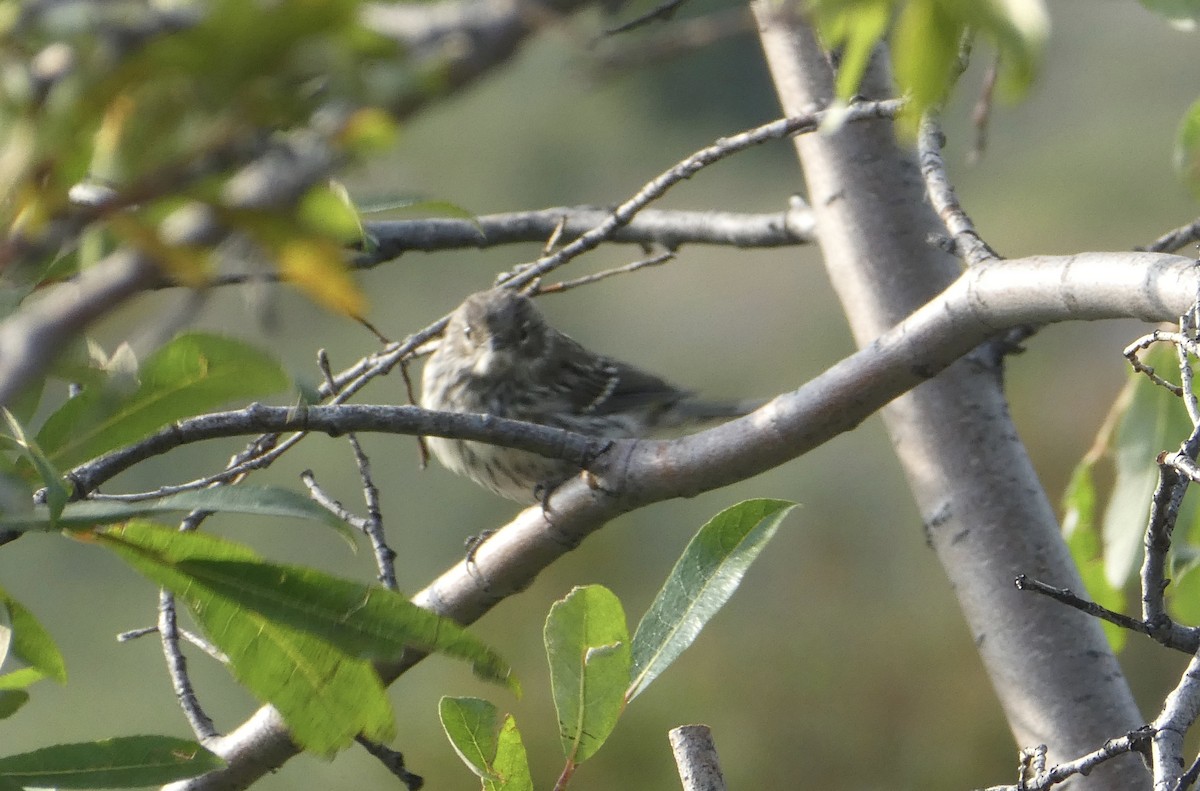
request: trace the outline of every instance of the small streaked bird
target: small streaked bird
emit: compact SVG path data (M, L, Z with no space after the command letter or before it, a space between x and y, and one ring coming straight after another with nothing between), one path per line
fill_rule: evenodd
M422 406L431 410L486 414L545 425L592 436L615 439L645 436L657 429L741 416L762 403L713 404L692 399L692 393L635 367L594 353L549 325L530 299L511 290L496 289L472 294L453 312L439 346L426 363L422 378ZM523 451L467 440L427 437L428 445L434 456L449 469L508 499L529 503L581 471L571 463Z

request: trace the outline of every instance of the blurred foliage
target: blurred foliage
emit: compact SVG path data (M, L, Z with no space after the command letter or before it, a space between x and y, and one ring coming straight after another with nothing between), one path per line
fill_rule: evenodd
M6 4L0 36L0 224L7 238L0 250L6 281L11 287L67 276L118 244L145 251L176 281L201 286L218 270L214 235L244 234L280 265L281 273L328 306L350 314L362 314L366 304L345 273L338 238L331 237L325 221L313 223L299 207L323 186L334 168L390 142L392 123L373 104L386 99L371 76L383 65L403 72L405 62L395 44L359 24L359 0L298 0L282 3L200 0L167 6L136 0Z
M1041 0L826 0L810 0L819 32L830 46L843 48L837 87L839 99L849 100L857 91L872 51L888 33L895 79L901 92L910 97L911 103L905 112L910 129L925 110L943 102L962 68L958 66L961 48L972 37L987 39L998 51L1001 69L998 84L1001 96L1012 99L1024 95L1035 78L1041 51L1049 31L1049 19Z

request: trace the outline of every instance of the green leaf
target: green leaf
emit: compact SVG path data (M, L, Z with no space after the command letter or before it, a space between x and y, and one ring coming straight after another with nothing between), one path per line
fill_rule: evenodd
M1153 384L1145 375L1132 372L1115 408L1121 409L1112 447L1116 476L1102 522L1105 573L1109 586L1122 589L1140 565L1143 551L1143 539L1150 502L1159 474L1156 458L1160 451L1177 447L1191 432L1192 428L1180 399L1164 388ZM1165 372L1179 367L1173 346L1162 344L1143 355L1143 362ZM1193 509L1195 504L1185 499L1185 508ZM1190 518L1185 515L1180 519L1185 524Z
M67 503L57 521L51 524L46 507L36 507L29 512L0 514L0 528L24 530L48 530L63 526L74 527L116 523L146 515L202 510L263 516L300 518L319 521L348 530L327 511L300 493L277 487L241 484L176 493L152 500L139 501L87 500Z
M93 742L57 745L21 754L0 758L0 778L22 786L56 787L60 788L135 787L158 785L197 776L225 765L219 757L193 741L163 736L129 736Z
M21 426L6 408L3 413L9 429L11 441L16 444L23 457L32 465L46 490L45 517L52 525L61 513L69 497L69 492L65 484L61 473L43 451L37 442L29 439Z
M20 661L38 672L39 676L48 677L60 683L66 683L67 677L64 659L50 635L29 611L0 587L0 605L5 609L12 632L11 651Z
M957 17L943 3L936 0L909 0L899 14L892 37L892 58L897 84L912 98L911 111L917 117L926 109L942 100L947 91L963 34L966 28L965 20Z
M382 683L369 661L354 657L309 634L277 622L208 587L179 569L181 563L200 559L257 562L257 556L248 548L202 533L179 533L166 527L142 522L134 522L92 534L82 534L108 547L145 576L176 594L188 607L211 641L229 657L231 671L252 693L277 708L299 746L325 757L348 745L359 734L376 741L387 742L395 732L391 708Z
M443 729L456 752L466 765L478 776L485 779L494 776L491 767L497 751L497 708L489 701L472 697L457 697L443 696L439 702L439 716Z
M496 779L485 779L484 784L485 791L533 791L533 784L525 748L514 718L509 714L505 719L499 735L496 756L493 766Z
M1096 519L1096 494L1093 476L1094 461L1086 457L1075 469L1063 498L1065 509L1062 528L1067 545L1078 568L1088 594L1093 601L1115 612L1125 612L1127 603L1122 589L1113 587L1105 577L1102 544ZM1106 621L1100 621L1113 652L1121 652L1127 641L1127 631Z
M864 0L863 2L847 3L818 2L813 5L817 15L817 27L828 48L842 48L837 77L837 96L845 102L857 93L873 50L886 34L892 18L892 0Z
M29 694L23 690L10 690L0 689L0 719L6 719L10 717L26 704L30 698Z
M1189 190L1194 198L1200 200L1200 100L1196 100L1188 109L1181 120L1176 134L1175 143L1174 159L1176 174Z
M140 368L140 382L132 393L113 392L113 388L89 387L61 407L46 422L36 438L52 462L65 468L145 437L173 421L210 410L234 400L241 400L284 391L290 383L275 358L236 339L200 333L183 334L155 352Z
M374 659L394 658L408 647L471 661L475 673L486 680L508 684L516 691L508 664L496 653L456 623L413 604L406 597L385 588L343 580L312 569L232 559L175 559L173 567L209 590L236 601L271 620L308 633L353 656Z
M0 690L22 690L45 678L45 674L33 667L26 667L0 675Z
M705 524L687 546L636 630L632 644L633 676L625 698L630 701L639 694L693 642L703 627L733 594L753 561L775 532L782 519L795 507L795 503L779 500L755 499L742 502L722 511Z
M1171 576L1170 597L1169 602L1171 615L1179 622L1194 624L1200 621L1200 573L1197 573L1200 568L1200 564L1194 561L1181 568L1173 570Z
M628 633L623 608L615 595L601 585L574 588L569 595L552 606L544 628L544 638L550 667L551 683L564 752L571 763L581 763L597 751L610 734L624 705L623 691L629 682L631 658Z

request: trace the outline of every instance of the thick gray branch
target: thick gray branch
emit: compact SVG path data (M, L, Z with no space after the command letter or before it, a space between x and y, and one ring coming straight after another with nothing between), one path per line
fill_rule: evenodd
M394 258L409 250L425 251L488 247L521 242L545 243L561 224L560 240L568 243L610 219L611 209L583 206L579 207L557 207L533 211L482 216L471 220L442 218L366 222L365 227L378 248L358 255L355 261L356 266L365 267ZM661 246L673 250L685 244L703 244L742 247L776 247L810 243L814 240L811 210L799 203L783 212L760 214L725 212L643 210L627 224L613 232L609 241Z
M620 440L591 465L600 486L577 479L555 491L545 515L539 506L524 511L480 547L470 570L459 562L413 598L417 604L463 623L472 623L505 597L526 588L537 574L615 516L656 501L691 495L752 476L797 457L855 426L893 399L928 379L1001 329L1022 324L1129 317L1153 321L1167 320L1188 309L1200 280L1200 273L1187 258L1151 253L1096 253L1067 257L1041 257L983 264L966 272L941 295L874 342L795 391L778 397L751 415L678 440ZM244 788L297 753L275 711L268 705L235 731L210 745L230 763L226 769L172 786L173 791ZM423 657L413 652L380 669L390 682Z
M995 357L981 354L955 365L884 409L884 421L926 526L927 536L948 577L1018 745L1046 744L1054 764L1070 759L1142 724L1138 709L1098 623L1083 614L1016 590L1012 580L1022 573L1060 587L1082 589L1078 572L1061 538L1055 514L1012 423L1002 386L1002 369ZM809 135L795 140L817 221L824 260L857 342L868 350L894 343L926 343L930 338L916 326L912 335L898 339L889 329L957 277L959 262L929 244L927 238L948 233L926 200L920 172L910 153L897 144L891 122L846 125L833 134ZM789 113L827 99L834 91L830 58L798 16L775 3L755 0L754 7L768 63L784 110ZM1135 759L1121 756L1079 781L1080 788L1129 790L1147 786L1147 775ZM886 52L877 52L857 92L867 97L890 95L895 89L888 74ZM1031 271L1032 284L1055 293L1064 316L1077 310L1069 284L1059 287L1042 280L1046 271ZM845 406L838 401L875 397L845 386L828 405L833 419ZM1176 318L1195 296L1185 289L1162 319ZM1059 272L1072 284L1083 256ZM984 268L985 279L1001 274L1010 261ZM1125 286L1138 292L1144 284L1134 279ZM991 298L996 289L982 288L977 296ZM922 364L909 375L936 371Z

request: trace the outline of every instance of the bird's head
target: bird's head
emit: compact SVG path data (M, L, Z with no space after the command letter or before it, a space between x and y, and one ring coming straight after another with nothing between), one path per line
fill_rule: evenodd
M549 338L548 328L542 316L531 300L511 290L495 289L475 293L468 297L453 314L447 326L443 342L451 344L461 358L472 360L472 373L479 378L492 379L511 376L523 362L533 366L545 354Z

